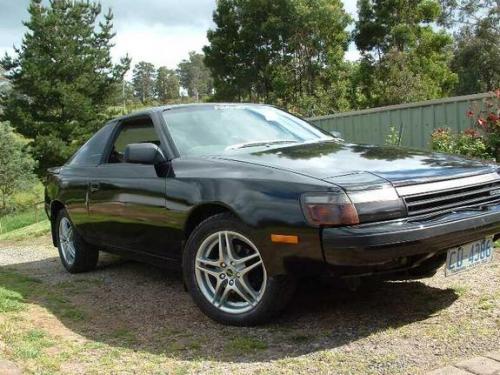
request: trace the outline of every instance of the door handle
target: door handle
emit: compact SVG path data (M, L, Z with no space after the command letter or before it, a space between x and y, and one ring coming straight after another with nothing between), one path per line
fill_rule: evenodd
M98 191L100 188L100 184L96 182L92 182L90 183L90 187L89 189L91 193L94 192Z

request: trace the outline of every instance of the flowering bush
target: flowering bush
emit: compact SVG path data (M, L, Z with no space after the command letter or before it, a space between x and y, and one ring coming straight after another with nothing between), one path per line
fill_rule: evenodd
M495 159L498 163L500 159L500 89L497 89L493 97L486 99L484 110L479 104L474 108L470 108L466 115L472 120L472 127L460 133L454 133L449 129L444 128L436 129L433 133L431 139L431 143L433 150L450 153L457 153L467 156L488 159Z
M454 153L477 158L490 159L491 155L488 151L488 146L477 130L471 128L459 133L453 133L449 128L440 128L433 131L431 142L433 150L448 153Z

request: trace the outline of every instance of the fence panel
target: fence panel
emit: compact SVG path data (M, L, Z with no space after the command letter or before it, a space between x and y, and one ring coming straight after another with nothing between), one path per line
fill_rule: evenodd
M383 144L393 125L401 134L401 146L423 149L430 149L430 138L433 131L438 128L450 128L455 131L462 131L473 126L473 120L465 116L470 107L479 107L483 109L485 99L492 96L491 92L471 95L455 97L382 107L310 118L311 122L323 129L330 131L334 130L341 132L346 141L357 143Z

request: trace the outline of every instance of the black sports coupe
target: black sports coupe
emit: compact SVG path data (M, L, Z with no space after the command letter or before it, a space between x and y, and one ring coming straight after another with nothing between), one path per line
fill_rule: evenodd
M196 104L158 107L112 120L104 126L63 166L50 169L46 189L46 212L52 224L52 237L64 267L73 273L92 270L97 264L99 251L116 253L157 265L176 265L182 268L185 285L200 309L210 317L225 324L250 325L262 323L281 311L291 297L296 281L305 276L327 275L356 280L364 276L381 275L387 279L412 279L432 276L443 264L446 275L451 275L492 260L494 235L500 232L500 179L496 165L452 156L392 147L349 144L299 118L271 106L248 104Z

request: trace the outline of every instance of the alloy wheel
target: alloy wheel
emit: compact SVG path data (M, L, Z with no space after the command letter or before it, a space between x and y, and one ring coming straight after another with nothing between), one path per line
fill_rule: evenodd
M222 311L233 314L245 313L255 307L261 299L265 291L267 280L267 274L260 253L255 245L247 238L239 233L231 231L219 231L206 238L197 250L195 261L196 282L204 297L213 305Z
M65 261L68 265L72 265L75 260L75 254L74 231L73 227L71 223L68 218L64 217L60 220L59 227L59 239L61 251L63 257Z

